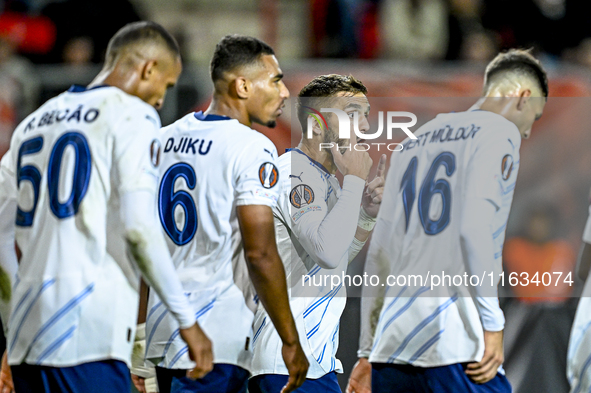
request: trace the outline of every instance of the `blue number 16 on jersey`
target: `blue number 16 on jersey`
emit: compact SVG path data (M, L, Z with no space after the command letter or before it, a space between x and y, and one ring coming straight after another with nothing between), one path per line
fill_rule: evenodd
M434 159L428 172L424 179L419 193L418 202L418 209L420 221L424 230L427 235L436 235L445 229L450 222L451 204L452 199L450 183L444 179L435 180L435 176L440 166L443 165L447 176L451 176L455 171L455 156L450 152L443 152ZM415 200L416 188L416 175L418 164L418 158L413 156L402 178L401 185L402 195L405 212L406 224L406 230L408 230L411 211ZM429 216L429 212L431 200L435 194L439 194L442 199L442 211L440 217L436 220L432 220Z
M165 173L162 178L159 191L158 204L159 214L161 222L166 232L172 241L177 245L181 246L189 242L194 236L197 230L197 226L198 222L196 205L194 200L188 192L183 190L174 191L175 185L179 178L183 178L187 186L191 190L195 189L196 182L196 175L194 170L189 164L181 162L171 166ZM178 228L175 219L175 210L178 205L184 210L184 225L181 231Z

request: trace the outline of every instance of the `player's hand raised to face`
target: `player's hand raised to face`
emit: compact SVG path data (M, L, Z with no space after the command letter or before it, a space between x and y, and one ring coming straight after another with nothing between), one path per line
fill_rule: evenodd
M498 368L504 362L503 343L503 331L496 332L484 331L484 335L485 349L483 357L481 361L477 363L471 363L467 365L466 373L475 383L485 383L491 380L496 376Z
M187 329L180 329L180 335L187 344L189 349L189 356L196 364L195 368L187 372L187 377L194 379L202 378L213 369L213 362L212 343L201 329L197 323Z
M344 176L349 175L355 175L366 181L371 169L373 162L369 155L366 151L358 151L354 149L350 150L346 150L344 154L341 154L337 144L333 142L331 149L333 160L337 168Z
M366 358L360 358L354 366L350 376L346 390L346 393L371 393L371 375L372 369L371 365Z
M281 393L290 393L302 385L305 381L309 364L305 354L304 353L299 342L294 343L296 344L283 344L282 351L282 355L287 368L289 372L289 376L288 381L281 391Z
M364 192L362 201L362 205L367 214L373 218L377 217L382 199L385 181L385 173L387 158L386 154L382 154L379 161L375 177L368 183Z

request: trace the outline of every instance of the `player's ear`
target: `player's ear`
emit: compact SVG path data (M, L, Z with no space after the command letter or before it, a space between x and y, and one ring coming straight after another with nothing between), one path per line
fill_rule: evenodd
M531 90L529 89L525 89L520 92L518 101L517 106L518 111L522 111L527 103L531 94Z
M149 61L144 62L142 66L141 75L141 79L144 80L149 80L152 76L154 74L157 63L156 60L147 60Z
M237 77L234 81L234 86L236 91L236 95L240 98L244 99L248 98L251 94L252 90L252 86L250 81L244 77L240 76L242 77Z
M322 134L322 128L318 121L313 117L314 116L309 115L307 121L308 126L311 126L312 128L313 134L316 136L318 136Z

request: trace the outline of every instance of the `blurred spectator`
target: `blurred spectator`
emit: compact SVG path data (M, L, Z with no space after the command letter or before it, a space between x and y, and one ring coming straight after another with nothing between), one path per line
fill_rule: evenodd
M565 49L577 47L585 37L591 37L591 26L588 21L588 2L577 0L484 0L483 25L498 32L501 38L501 45L503 49L514 47L534 47L552 56L560 57Z
M569 386L566 376L566 358L570 331L576 308L576 298L571 298L572 287L564 282L574 267L576 257L569 243L556 238L558 219L558 210L549 206L540 206L532 209L525 220L524 235L507 240L504 247L505 279L505 289L510 288L518 298L505 298L503 307L506 320L504 332L505 342L505 360L504 367L515 393L537 393L541 392L564 393L569 392ZM508 277L512 273L517 273L518 283L509 284ZM527 273L530 281L530 285L522 286L524 282L522 273ZM561 273L560 279L553 273ZM532 280L539 280L539 285L535 284ZM574 281L574 272L569 278Z
M446 60L466 60L472 62L489 62L499 51L499 41L497 36L494 32L484 29L481 19L482 7L482 0L448 0L450 10L449 15L449 40L448 51L446 55Z
M520 300L527 303L562 302L570 296L573 287L566 282L568 274L572 274L570 278L574 282L573 270L576 262L576 256L570 244L563 240L553 238L556 230L557 223L556 210L549 207L540 207L532 210L527 220L523 237L515 237L507 240L504 249L504 262L506 269L506 284L511 273L516 273L519 279L519 285L511 285L511 289ZM525 282L522 273L526 273L529 280L529 285L520 285Z
M463 60L486 63L496 56L499 50L496 35L489 31L483 30L470 32L463 37L462 42L460 57Z
M0 90L0 158L8 149L11 136L15 126L37 106L37 101L39 90L39 83L32 65L25 59L16 54L16 45L14 41L8 37L0 35L0 86L3 86Z
M346 58L371 58L377 53L376 4L381 0L311 0L310 5L312 27L311 48L313 57Z
M53 21L57 29L57 35L55 45L49 54L39 59L40 62L49 63L61 63L66 55L72 60L76 61L80 60L80 55L87 56L89 51L92 52L91 59L92 63L101 63L109 40L116 31L127 23L142 19L132 4L129 0L73 0L57 1L50 1L40 12Z
M94 47L92 39L88 37L74 37L67 42L64 48L62 58L63 56L63 62L70 65L77 66L86 65L91 62L94 54Z
M54 45L56 36L55 27L52 21L44 16L34 15L28 15L23 12L16 12L14 8L14 3L5 4L5 9L0 15L0 35L11 38L13 44L21 54L29 56L42 56L49 52ZM7 8L8 5L12 5L12 8Z
M436 60L444 58L448 49L449 35L448 23L449 9L445 0L382 0L380 15L380 27L382 42L382 54L386 57L399 59L422 60Z

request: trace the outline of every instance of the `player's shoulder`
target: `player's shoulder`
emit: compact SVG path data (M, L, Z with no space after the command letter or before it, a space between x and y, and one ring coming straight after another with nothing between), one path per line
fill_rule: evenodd
M128 94L121 90L115 87L110 87L109 89L105 89L106 100L117 112L122 114L125 113L129 116L140 118L143 120L147 120L152 123L158 128L161 128L160 118L155 108L142 100L138 97Z
M496 113L484 110L476 109L472 109L462 112L454 112L438 115L435 120L448 124L452 127L460 127L469 128L469 132L464 131L463 136L475 141L477 145L488 145L508 142L515 147L519 148L521 141L521 135L516 125L502 116Z
M206 115L201 112L191 112L170 125L163 128L162 130L164 134L168 133L181 132L201 131L217 138L224 140L228 149L236 148L240 148L251 145L267 145L276 150L272 142L266 136L255 130L242 124L236 119L223 116L213 115Z
M280 156L278 162L279 169L282 174L284 174L283 179L284 182L290 181L290 183L297 182L305 183L315 188L324 186L330 177L330 174L323 168L321 164L315 161L298 149L289 149L288 151Z
M493 112L482 110L471 110L456 114L465 120L473 122L478 127L486 131L491 130L497 135L500 135L512 138L520 138L519 130L515 124L499 114ZM480 135L489 134L484 132Z
M191 118L193 114L190 113L168 125L161 128L161 135L166 136L180 131L191 130Z

